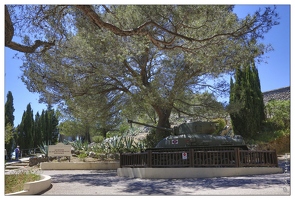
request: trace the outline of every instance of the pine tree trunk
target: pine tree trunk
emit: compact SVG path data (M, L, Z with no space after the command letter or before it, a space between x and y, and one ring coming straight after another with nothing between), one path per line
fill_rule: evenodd
M153 106L157 114L159 119L158 122L157 127L159 127L170 128L170 124L169 120L172 108L162 108L158 106ZM161 138L164 138L171 134L171 132L163 130L157 129L156 131L157 135Z

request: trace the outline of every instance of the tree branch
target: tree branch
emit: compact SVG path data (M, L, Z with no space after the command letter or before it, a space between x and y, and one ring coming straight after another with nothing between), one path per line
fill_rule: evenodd
M6 44L5 45L5 46L17 51L25 53L34 53L38 47L44 46L44 48L40 51L43 52L47 51L50 47L55 45L55 41L51 42L45 42L40 40L36 40L34 45L30 46L25 46L15 42L11 41L10 43Z

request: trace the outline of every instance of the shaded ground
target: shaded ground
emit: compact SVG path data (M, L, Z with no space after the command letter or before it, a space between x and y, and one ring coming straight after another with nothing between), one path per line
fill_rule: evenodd
M107 195L105 196L114 195L265 195L269 196L276 195L290 195L290 169L287 165L286 172L278 174L245 176L237 177L203 178L179 179L144 179L119 177L115 170L45 170L41 173L52 176L52 188L42 194L43 195ZM281 160L279 165L284 169L287 163Z

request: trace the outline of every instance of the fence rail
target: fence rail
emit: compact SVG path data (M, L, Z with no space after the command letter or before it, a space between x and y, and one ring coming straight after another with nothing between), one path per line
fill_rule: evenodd
M194 149L190 149L187 151L163 152L155 152L151 150L141 153L126 153L120 154L120 167L135 167L139 168L148 167L155 167L153 168L162 167L277 167L278 163L276 151L258 151L242 150L235 148L234 150L212 151L195 151Z

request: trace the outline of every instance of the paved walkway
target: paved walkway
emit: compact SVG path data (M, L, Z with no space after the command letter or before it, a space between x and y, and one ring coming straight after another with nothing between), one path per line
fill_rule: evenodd
M133 196L138 195L175 195L179 196L186 195L238 195L252 195L281 196L290 195L290 172L277 174L234 177L208 178L176 179L150 179L128 178L117 176L116 170L45 170L41 172L52 177L52 187L41 195L73 195L77 196L84 195L104 195L102 196L125 195Z
M40 195L49 196L62 196L66 195L71 196L77 196L86 195L91 196L96 195L109 196L118 195L122 196L155 195L172 195L176 196L191 195L211 195L216 196L227 195L225 196L233 195L244 196L253 195L257 196L261 195L266 196L288 196L291 194L290 179L290 172L289 161L280 160L278 165L287 171L279 174L245 176L237 177L203 178L179 179L150 179L128 178L117 176L116 170L40 170L40 173L51 176L52 180L52 187Z

